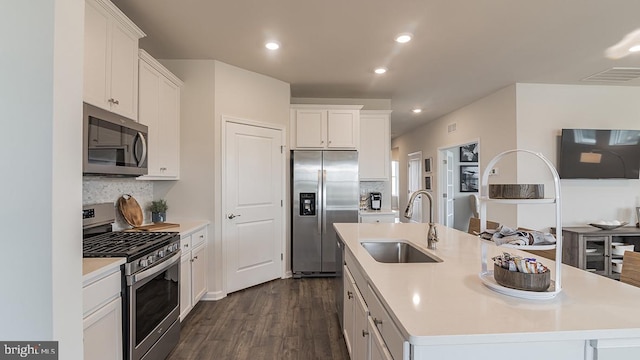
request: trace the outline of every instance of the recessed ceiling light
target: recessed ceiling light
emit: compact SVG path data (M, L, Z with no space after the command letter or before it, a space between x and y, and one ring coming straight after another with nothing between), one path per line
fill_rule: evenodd
M279 43L272 41L271 42L267 42L265 45L266 48L270 50L275 50L279 49L280 45Z
M399 34L395 39L396 42L401 43L406 43L412 40L412 35L408 33L401 33L403 34Z
M640 50L640 45L636 45L629 48L629 52L639 52Z
M379 67L374 70L375 73L380 75L386 73L387 71L388 70L384 67Z
M420 108L416 108L412 109L412 112L416 114L417 114L422 112L422 109Z

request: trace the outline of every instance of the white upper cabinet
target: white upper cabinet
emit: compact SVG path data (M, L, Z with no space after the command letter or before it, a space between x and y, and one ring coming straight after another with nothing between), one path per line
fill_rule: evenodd
M155 180L179 180L180 168L179 158L180 154L180 89L184 83L142 49L140 50L139 75L139 122L148 126L149 152L148 163L148 173L140 179Z
M85 13L84 70L84 101L93 105L137 121L138 101L138 41L146 35L114 5L109 0L86 0Z
M364 111L360 111L360 137L359 160L359 179L365 181L390 181L390 155L391 151L390 126L390 110L376 110Z
M291 105L291 147L294 149L357 149L359 145L360 110L362 105Z

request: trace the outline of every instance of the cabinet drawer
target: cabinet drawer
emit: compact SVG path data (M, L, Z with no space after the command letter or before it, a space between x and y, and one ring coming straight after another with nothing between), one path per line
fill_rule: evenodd
M192 235L189 235L185 236L181 236L180 244L180 248L181 248L183 254L187 252L191 251L192 247Z
M582 238L586 241L606 241L608 237L604 236L585 236Z
M369 288L369 292L371 293L371 300L368 304L370 314L388 349L394 359L403 359L403 350L405 341L402 334L393 322L390 316L374 292L373 289Z
M379 215L361 215L360 218L360 222L363 223L394 223L395 221L395 215L393 214L381 214Z
M118 271L83 288L83 314L85 316L94 311L99 307L120 296L121 288L121 273Z
M206 241L206 227L194 232L191 236L191 246L195 248L196 247Z

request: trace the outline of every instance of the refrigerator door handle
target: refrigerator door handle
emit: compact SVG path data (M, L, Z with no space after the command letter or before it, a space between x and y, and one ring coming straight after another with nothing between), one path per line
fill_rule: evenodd
M318 193L319 199L323 199L323 191L322 170L318 170ZM318 234L321 234L321 227L322 217L318 210L319 205L317 199L316 202L316 208L317 224L317 228Z
M326 186L327 171L322 169L322 190L323 188L322 197L322 215L323 233L325 234L327 233L326 226L327 221L326 218L327 205Z

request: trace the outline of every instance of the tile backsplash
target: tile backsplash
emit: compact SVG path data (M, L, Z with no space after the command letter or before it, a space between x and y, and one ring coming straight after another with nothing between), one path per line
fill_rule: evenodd
M153 199L153 183L150 181L141 181L134 178L103 177L83 176L83 205L111 202L115 205L119 197L125 194L129 194L133 196L139 204L143 211L144 217L143 223L151 223L150 214L146 209ZM130 227L116 210L116 220L114 224L114 230L122 230Z

